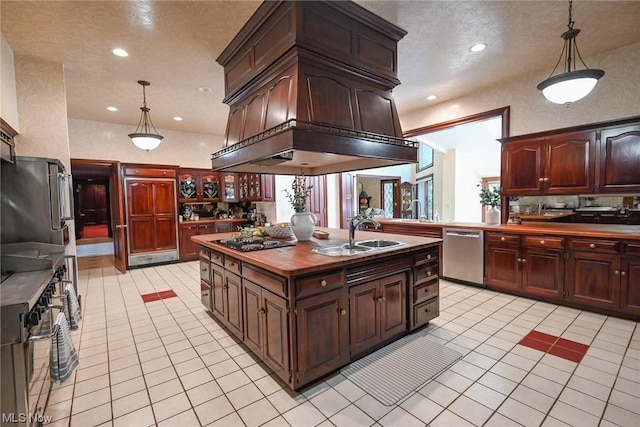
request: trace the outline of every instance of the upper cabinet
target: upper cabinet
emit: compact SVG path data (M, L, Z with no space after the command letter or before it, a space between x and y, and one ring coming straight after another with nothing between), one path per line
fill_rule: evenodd
M599 165L597 191L609 193L617 193L636 192L640 191L640 173L638 169L640 165L640 124L602 130L600 140Z
M239 201L239 192L238 175L235 173L221 173L222 189L222 202L227 202L227 203Z
M640 176L637 172L637 166L640 162L640 117L621 121L606 127L607 123L549 132L503 139L501 181L502 194L506 196L584 194L603 192L616 193L640 191Z
M180 169L178 174L179 202L215 202L220 201L221 197L220 192L220 181L218 172L213 172L201 169Z

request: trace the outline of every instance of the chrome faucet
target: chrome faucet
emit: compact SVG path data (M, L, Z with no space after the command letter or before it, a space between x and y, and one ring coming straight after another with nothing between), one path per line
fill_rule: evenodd
M418 204L417 217L417 219L426 219L426 216L422 210L422 205L420 200L418 199L413 199L411 202L412 210L413 212L413 207L415 202L419 203ZM419 213L422 211L422 214Z
M352 217L349 223L349 241L348 248L353 248L355 245L355 229L360 225L364 223L368 222L374 225L376 229L382 226L381 224L373 218L359 215Z

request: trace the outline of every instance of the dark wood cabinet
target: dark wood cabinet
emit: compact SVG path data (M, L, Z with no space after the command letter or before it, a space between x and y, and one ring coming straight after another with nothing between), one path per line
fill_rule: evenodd
M349 347L349 310L346 291L341 283L341 288L321 293L311 297L296 301L296 319L297 363L295 380L294 384L304 384L346 364L350 360Z
M289 311L287 300L268 291L249 280L243 279L244 326L245 330L244 343L257 354L281 377L289 374L289 350L288 315Z
M227 318L227 294L225 290L225 276L223 267L218 265L212 264L211 270L212 280L212 299L213 297L212 310L213 314L224 323Z
M499 290L516 291L521 289L521 285L520 260L521 262L520 249L521 237L517 235L513 235L498 233L485 232L486 249L485 250L485 284L490 288Z
M640 316L640 256L628 256L621 259L621 271L620 275L621 281L621 308L624 312L638 316ZM640 244L636 246L640 249Z
M595 157L594 152L596 135L595 131L586 131L563 134L508 143L503 146L502 173L501 185L503 195L569 194L589 192L593 190Z
M231 331L242 340L243 338L243 331L242 282L239 276L213 260L211 264L212 290L213 295L212 308L212 313ZM227 258L218 253L212 252L212 258L216 257L221 262L228 263Z
M640 192L640 173L637 168L640 163L640 124L626 126L603 130L601 135L599 159L600 159L598 182L596 190L600 192L613 193Z
M359 354L401 333L407 329L406 303L407 275L403 272L369 282L353 286L349 290L350 318L350 344L351 354Z
M222 185L222 202L230 203L239 201L239 194L238 177L236 173L221 173L220 177Z
M276 200L275 191L275 175L271 174L261 174L261 181L260 186L261 184L262 201L267 202L273 202Z
M238 183L238 187L239 201L262 201L262 187L261 189L262 182L261 175L254 173L237 173Z
M179 169L178 174L178 200L180 203L195 202L215 202L220 201L221 197L220 192L220 184L219 173L201 169Z
M567 275L567 300L585 305L607 309L618 309L620 300L620 282L619 278L620 266L620 257L614 254L580 251L572 251L568 262Z
M562 298L564 289L564 278L565 262L563 249L549 249L541 247L529 246L523 248L521 261L522 267L522 290L532 295L545 297L553 299L558 299Z
M188 222L179 224L179 238L180 242L179 251L181 261L185 261L197 259L198 255L198 245L190 239L191 237L197 235L215 233L215 222L200 223L192 222Z

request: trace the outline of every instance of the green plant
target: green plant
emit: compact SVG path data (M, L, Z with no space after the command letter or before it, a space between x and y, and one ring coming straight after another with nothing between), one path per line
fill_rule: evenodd
M478 184L478 187L480 187L480 191L479 195L481 204L484 206L489 206L493 207L500 206L501 202L501 198L500 187L483 188L482 184Z
M296 175L291 185L292 193L291 193L286 189L284 190L287 196L287 197L293 208L297 213L304 212L306 205L307 198L309 197L313 185L307 185L307 181L303 175Z

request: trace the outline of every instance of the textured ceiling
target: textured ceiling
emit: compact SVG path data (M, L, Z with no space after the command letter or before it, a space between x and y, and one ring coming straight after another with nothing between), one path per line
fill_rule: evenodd
M1 29L16 55L26 55L64 64L69 117L131 125L133 130L138 122L142 96L137 80L148 80L147 99L156 128L220 135L224 133L229 108L223 104L223 72L215 59L261 3L257 1L143 1L129 2L107 1L18 1L2 0L1 5ZM567 1L382 1L359 0L359 4L408 31L408 35L399 43L399 77L402 84L393 91L400 114L430 105L425 96L435 92L439 102L455 98L533 71L550 72L558 59L562 46L560 35L567 26ZM640 41L640 1L575 1L574 20L581 31L578 42L582 56L586 57ZM488 43L488 48L480 54L471 54L467 49L476 42ZM110 53L113 47L124 47L131 55L127 58L119 58ZM212 93L204 94L196 89L202 86L211 87ZM120 110L114 113L106 111L106 106L116 106ZM185 118L181 123L172 119L176 114Z

